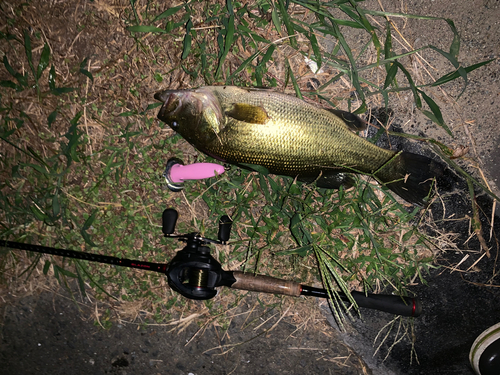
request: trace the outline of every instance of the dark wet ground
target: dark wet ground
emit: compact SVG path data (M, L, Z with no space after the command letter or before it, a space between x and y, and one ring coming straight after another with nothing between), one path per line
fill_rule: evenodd
M355 375L365 373L363 361L339 339L337 333L325 323L321 324L323 330L315 329L301 330L287 319L283 319L271 330L280 318L276 311L257 309L248 314L251 305L242 303L225 336L221 328L213 324L193 338L199 327L194 323L181 333L169 326L125 324L114 324L111 329L105 330L81 319L81 314L88 315L92 307L81 305L82 311L78 310L74 302L65 294L44 293L40 296L24 298L5 310L3 334L0 350L0 375L57 374L87 375L110 374L148 374L321 374L338 373Z

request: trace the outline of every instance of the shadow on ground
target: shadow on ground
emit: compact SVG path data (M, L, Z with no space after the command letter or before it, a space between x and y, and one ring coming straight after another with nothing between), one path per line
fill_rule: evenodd
M255 304L256 298L249 295L237 310L226 335L216 324L210 324L207 329L195 336L199 328L196 324L192 324L184 331L172 330L172 326L158 325L114 324L111 329L105 330L82 319L82 313L92 316L92 306L80 304L81 312L66 293L60 295L46 292L39 296L27 297L5 308L2 342L0 350L1 375L58 374L86 375L95 374L187 374L330 374L359 374L368 373L365 364L352 350L343 343L334 329L324 322L320 323L321 329L300 329L287 318L280 320L280 314L272 310L252 309L250 301Z

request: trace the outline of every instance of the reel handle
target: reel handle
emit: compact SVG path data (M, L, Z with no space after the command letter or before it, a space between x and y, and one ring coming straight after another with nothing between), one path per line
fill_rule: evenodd
M229 240L230 236L231 229L233 221L231 219L228 215L224 215L220 218L219 223L218 239L221 243L225 244Z
M162 215L162 231L165 236L169 236L170 235L174 232L178 216L178 212L174 209L170 208L166 209L165 209Z

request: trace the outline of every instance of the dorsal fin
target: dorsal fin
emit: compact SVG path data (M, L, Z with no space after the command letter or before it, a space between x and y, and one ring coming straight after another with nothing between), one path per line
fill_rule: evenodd
M325 110L327 110L335 115L344 121L348 127L352 129L354 131L362 131L366 130L367 126L366 122L364 121L356 115L352 113L346 111L335 109L328 108Z
M226 115L240 121L246 122L254 124L265 124L269 119L268 115L264 108L260 106L256 106L243 103L234 103L232 109L228 111L226 111Z

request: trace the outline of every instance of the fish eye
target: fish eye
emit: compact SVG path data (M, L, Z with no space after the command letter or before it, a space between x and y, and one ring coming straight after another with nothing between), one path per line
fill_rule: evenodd
M178 127L178 123L175 121L173 121L171 125L174 129L175 128Z

